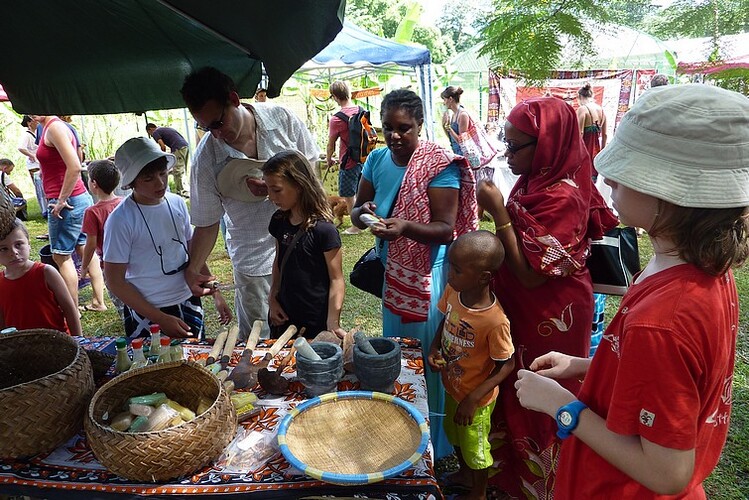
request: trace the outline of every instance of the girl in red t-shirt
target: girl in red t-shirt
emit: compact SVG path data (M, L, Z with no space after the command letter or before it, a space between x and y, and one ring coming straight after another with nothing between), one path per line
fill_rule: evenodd
M596 157L596 167L612 189L612 201L623 223L647 230L655 254L624 297L592 360L551 352L535 359L528 370L520 370L515 386L521 405L556 418L563 444L554 489L555 498L706 498L702 483L716 465L727 436L731 402L731 386L738 329L738 297L731 267L742 264L749 254L747 215L749 192L746 188L746 159L749 155L749 102L743 95L718 88L695 84L664 87L646 92L625 116L612 143ZM576 396L555 380L583 378L585 382Z

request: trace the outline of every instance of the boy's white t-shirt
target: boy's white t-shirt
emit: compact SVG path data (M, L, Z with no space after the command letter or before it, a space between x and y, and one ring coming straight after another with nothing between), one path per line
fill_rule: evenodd
M185 280L183 271L170 275L163 274L161 262L163 258L163 270L167 272L177 269L187 260L187 253L178 240L187 247L192 235L192 228L187 207L182 197L167 192L160 205L137 205L130 195L112 211L105 224L103 252L105 263L128 264L125 277L139 292L147 302L158 308L175 305L189 299L192 294ZM162 254L161 260L157 251L160 247ZM174 219L173 224L169 209Z

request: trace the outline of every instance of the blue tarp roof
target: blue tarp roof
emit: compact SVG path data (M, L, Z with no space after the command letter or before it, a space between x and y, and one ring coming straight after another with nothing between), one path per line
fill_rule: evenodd
M316 65L329 67L342 66L354 66L368 63L372 65L393 64L404 66L417 66L431 62L429 50L423 47L406 45L376 36L348 22L344 22L343 28L329 45L312 58L311 62ZM305 68L310 67L308 62Z

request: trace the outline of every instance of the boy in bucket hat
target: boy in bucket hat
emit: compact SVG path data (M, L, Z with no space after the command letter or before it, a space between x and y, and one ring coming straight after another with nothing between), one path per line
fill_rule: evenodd
M518 375L517 394L522 405L556 419L563 442L555 486L555 498L655 498L659 495L675 495L679 498L705 498L702 482L716 465L727 436L731 406L731 390L738 325L738 296L731 267L743 264L749 252L747 218L749 203L749 100L740 94L714 87L694 84L654 88L645 94L625 116L612 143L595 158L596 168L612 188L612 201L623 223L647 229L655 254L627 292L593 359L576 358L554 352L541 356ZM584 378L583 386L576 397L552 379Z
M175 156L161 151L155 143L143 137L127 140L115 153L115 164L121 174L123 187L132 189L133 193L120 203L107 219L104 230L104 245L105 277L110 290L124 302L124 325L126 335L131 338L148 336L151 324L158 324L164 334L170 337L204 336L203 311L200 298L194 297L184 279L184 270L189 262L189 243L192 236L192 228L186 203L180 196L167 192L168 171L175 163ZM232 320L230 310L220 293L213 294L222 325Z

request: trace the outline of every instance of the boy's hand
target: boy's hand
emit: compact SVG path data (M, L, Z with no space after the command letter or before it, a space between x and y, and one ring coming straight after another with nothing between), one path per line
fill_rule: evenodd
M475 413L478 406L478 401L473 398L471 393L458 404L454 418L454 424L465 426L472 424Z
M193 334L190 330L190 326L179 318L164 313L159 319L158 323L161 329L162 333L171 338L184 338L193 336Z
M446 367L447 363L443 357L440 350L431 350L427 357L427 361L430 368L433 372L440 372Z

